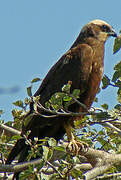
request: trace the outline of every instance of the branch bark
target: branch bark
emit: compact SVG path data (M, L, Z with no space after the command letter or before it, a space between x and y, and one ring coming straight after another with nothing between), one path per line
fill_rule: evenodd
M6 131L7 131L15 135L21 135L21 132L15 129L4 124L1 124L0 122L0 128L5 130Z
M92 177L93 175L93 178L103 173L109 169L110 167L121 164L121 154L115 154L109 153L101 150L91 149L93 148L88 148L88 149L86 152L85 149L81 149L79 153L79 155L86 157L91 165L88 164L88 167L86 163L85 167L86 166L90 169L92 166L92 170L91 170L84 174L86 180L90 179L87 177ZM35 160L29 161L31 162L18 163L14 165L5 165L1 164L0 167L0 172L15 172L23 170L27 168L31 165L36 165L41 163L42 159L40 158ZM84 165L80 165L80 169L83 169L84 167ZM69 143L64 143L64 147L65 146ZM62 158L62 154L61 153L60 158Z

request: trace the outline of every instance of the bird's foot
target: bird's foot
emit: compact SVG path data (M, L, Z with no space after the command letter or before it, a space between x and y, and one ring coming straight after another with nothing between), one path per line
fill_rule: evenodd
M67 152L73 154L74 155L78 155L79 151L83 150L84 152L88 152L87 151L89 147L90 146L86 143L82 141L79 141L74 139L70 141L67 146L66 149Z

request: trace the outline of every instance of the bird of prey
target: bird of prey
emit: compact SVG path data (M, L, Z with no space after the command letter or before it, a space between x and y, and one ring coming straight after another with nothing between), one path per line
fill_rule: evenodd
M115 37L117 36L113 29L109 24L104 21L100 20L93 20L83 27L80 33L75 41L71 47L57 62L49 71L44 79L41 84L39 88L33 96L40 96L39 102L43 106L45 106L45 102L49 100L54 93L62 91L62 87L69 82L72 82L71 87L71 93L75 89L80 89L79 99L78 100L82 103L89 109L91 106L98 91L100 83L102 78L104 66L104 46L107 39L111 36ZM78 141L77 143L71 131L72 125L73 127L73 122L82 117L73 117L61 116L48 118L38 115L32 114L34 110L34 106L32 102L30 106L30 111L27 116L32 115L30 121L22 128L22 133L29 131L28 139L34 140L34 137L41 139L45 137L52 137L59 141L63 137L65 133L67 133L67 137L71 147L72 144L76 149L79 143ZM15 158L18 154L20 155L19 162L25 161L28 154L29 145L26 144L24 137L17 141L17 142L7 158L6 164L10 164ZM69 105L69 111L76 112L83 112L85 111L84 107L80 106L76 103ZM15 174L13 179L18 179L18 174ZM41 114L47 114L40 110Z

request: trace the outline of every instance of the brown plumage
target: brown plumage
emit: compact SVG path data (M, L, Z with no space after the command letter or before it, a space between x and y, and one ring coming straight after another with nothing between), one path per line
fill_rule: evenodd
M88 110L90 108L92 103L99 88L100 82L102 78L104 65L103 61L104 57L104 46L105 42L110 35L116 37L116 33L115 33L110 25L103 21L99 20L94 20L89 23L85 26L84 26L76 40L68 52L63 55L56 64L52 67L48 73L37 91L34 96L40 95L40 103L44 106L46 101L48 101L53 94L57 92L61 91L62 87L70 81L72 82L71 91L75 89L80 89L80 94L79 101L87 106ZM80 118L82 117L66 117L44 118L37 115L33 115L30 121L27 125L23 127L22 132L26 132L30 130L29 138L33 140L34 137L42 138L47 137L54 137L57 141L62 138L66 131L68 140L76 145L76 143L71 132L71 127L76 119ZM24 161L26 158L29 147L25 144L24 139L20 139L16 144L11 152L8 157L6 164L10 164L19 153L21 154L20 157L19 162ZM77 112L81 112L85 110L77 104L73 103L69 108L70 111ZM28 115L32 114L33 110L33 104L31 104L30 111ZM15 175L16 179L18 178L18 175Z

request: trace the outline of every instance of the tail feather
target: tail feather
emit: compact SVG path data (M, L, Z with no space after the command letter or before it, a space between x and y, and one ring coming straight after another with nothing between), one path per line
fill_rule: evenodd
M28 145L25 144L25 140L22 138L20 139L19 139L13 148L8 156L7 161L6 159L6 164L10 164L22 150L24 148L26 148L24 147Z
M18 162L22 162L25 161L28 155L28 151L30 147L26 145L22 150L20 154L20 156ZM20 171L15 173L14 174L13 179L11 180L19 180L19 174L22 172Z
M13 148L8 156L7 161L6 159L6 164L10 164L20 153L20 156L18 162L22 162L25 161L28 154L29 147L26 143L25 145L25 139L21 138L22 139L19 139ZM13 180L19 180L19 176L20 172L16 172L15 174L14 172L14 175L12 179Z

